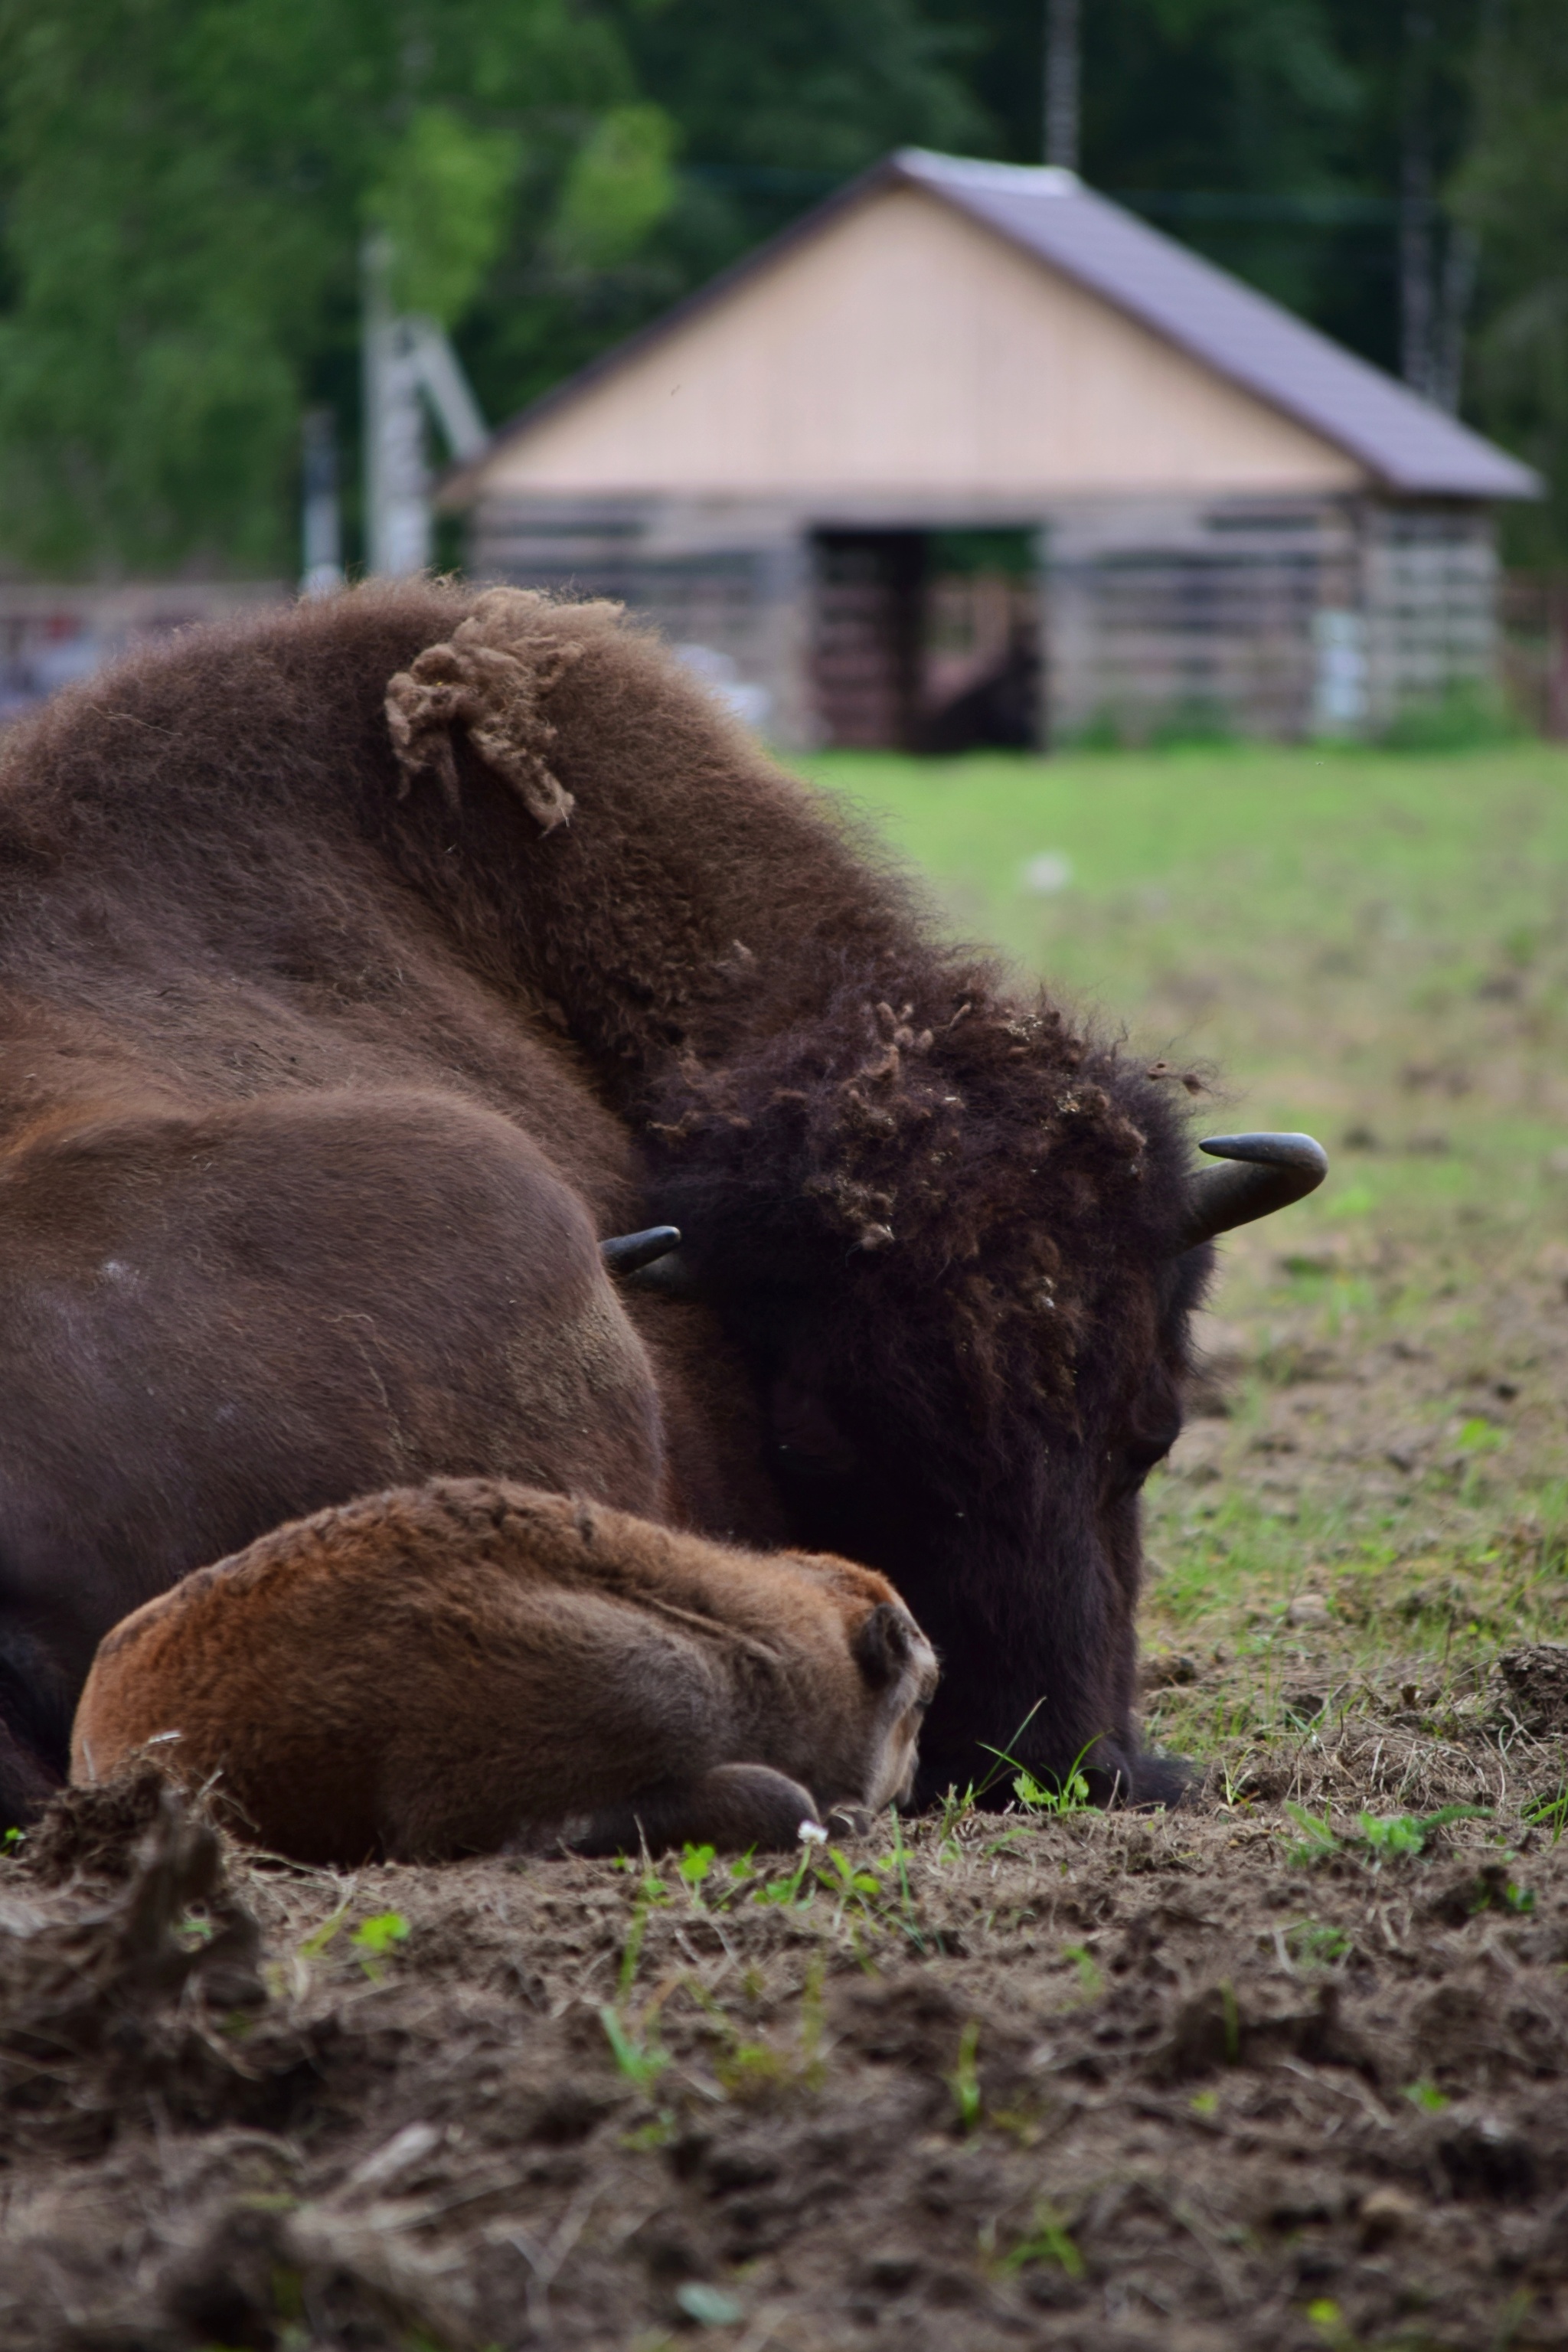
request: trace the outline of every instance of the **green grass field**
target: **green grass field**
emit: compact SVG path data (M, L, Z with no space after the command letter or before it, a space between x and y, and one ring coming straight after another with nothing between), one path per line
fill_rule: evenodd
M1230 1242L1205 1333L1219 1378L1172 1463L1150 1486L1152 1648L1176 1647L1196 1676L1152 1700L1162 1736L1218 1759L1248 1753L1291 1721L1290 1690L1304 1682L1384 1706L1391 1685L1421 1690L1440 1714L1512 1640L1568 1637L1568 753L1535 743L1445 757L1253 748L1035 760L1003 754L938 762L839 753L806 764L928 877L952 929L990 944L1148 1054L1204 1077L1197 1132L1249 1125L1308 1128L1329 1146L1333 1171L1313 1201Z

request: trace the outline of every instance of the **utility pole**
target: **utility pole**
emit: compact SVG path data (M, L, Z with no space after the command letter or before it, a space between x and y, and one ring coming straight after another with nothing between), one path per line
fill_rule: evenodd
M1476 283L1479 257L1479 240L1468 226L1449 224L1438 305L1431 394L1439 405L1454 415L1458 412L1462 392L1466 333Z
M431 558L430 473L426 452L426 410L432 411L455 457L470 458L487 445L489 435L459 362L444 331L430 319L395 314L391 291L393 252L390 240L379 232L367 238L363 250L363 349L367 572L375 576L404 577L426 569Z
M301 593L308 598L332 595L343 583L336 440L331 409L319 406L304 414L302 434Z
M1080 79L1079 17L1080 0L1045 0L1044 34L1044 153L1046 163L1077 173L1079 160L1079 89Z
M366 565L371 575L398 577L424 571L430 560L431 534L424 431L416 380L407 364L401 322L394 313L390 288L394 252L389 238L378 232L366 238L363 257L363 360L365 463Z
M1401 171L1398 226L1402 374L1413 389L1430 396L1436 386L1435 215L1427 84L1432 20L1425 0L1407 0L1404 16L1404 77Z

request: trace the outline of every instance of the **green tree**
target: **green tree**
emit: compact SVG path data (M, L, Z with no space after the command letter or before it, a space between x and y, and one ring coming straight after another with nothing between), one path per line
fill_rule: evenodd
M1561 568L1568 564L1568 18L1558 0L1511 0L1492 13L1478 74L1480 123L1471 152L1454 181L1452 202L1479 234L1482 261L1481 314L1473 346L1473 398L1478 415L1548 478L1549 499L1510 518L1510 551L1519 562Z
M558 208L568 244L645 234L671 191L647 164L655 118L645 103L618 146L604 135L637 100L631 69L614 27L558 0L408 0L394 13L365 0L56 0L48 11L0 0L0 184L5 198L5 307L0 312L0 551L37 566L110 569L206 562L255 571L292 567L294 464L301 402L352 382L359 244L368 226L394 231L403 298L454 321L515 237L547 239Z

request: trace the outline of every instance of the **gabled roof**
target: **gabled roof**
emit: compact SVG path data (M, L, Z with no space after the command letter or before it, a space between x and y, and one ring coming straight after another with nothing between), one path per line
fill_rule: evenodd
M1543 488L1534 472L1376 367L1352 353L1278 304L1055 166L1018 166L905 148L890 155L649 324L544 394L498 430L485 452L444 477L441 503L449 508L466 504L491 457L601 380L833 225L838 215L890 188L910 184L927 192L1124 312L1205 365L1358 460L1388 488L1407 494L1489 499L1536 498Z
M1006 165L905 149L889 160L896 173L941 195L1360 459L1391 487L1406 492L1486 499L1539 497L1542 485L1532 471L1384 372L1351 352L1292 313L1058 168Z

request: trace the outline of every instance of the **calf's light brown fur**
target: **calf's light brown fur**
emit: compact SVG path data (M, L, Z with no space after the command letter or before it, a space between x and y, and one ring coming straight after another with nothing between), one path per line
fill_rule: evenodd
M704 1841L730 1850L792 1846L802 1825L841 1807L879 1809L912 1786L919 1725L938 1678L932 1652L892 1586L878 1573L828 1555L745 1553L597 1505L505 1482L468 1477L391 1491L291 1523L185 1580L124 1619L100 1643L75 1718L72 1780L105 1779L132 1751L157 1740L166 1767L190 1786L208 1781L240 1833L305 1863L354 1864L372 1856L416 1861L564 1843L587 1853Z

